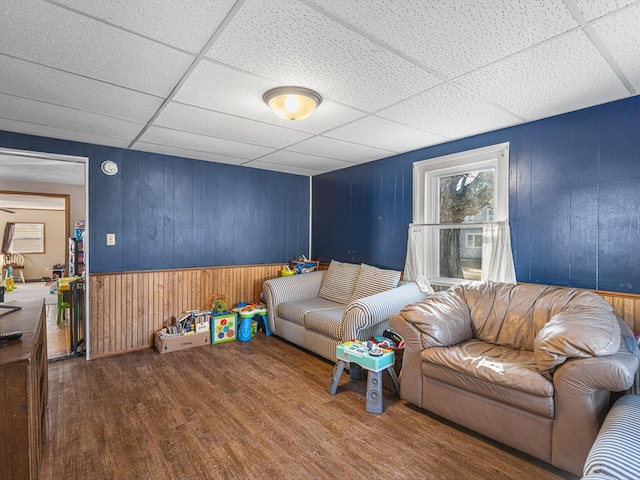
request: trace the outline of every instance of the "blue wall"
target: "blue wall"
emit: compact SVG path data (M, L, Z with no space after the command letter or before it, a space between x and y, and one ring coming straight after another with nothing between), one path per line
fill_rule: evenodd
M389 268L403 269L406 255L407 227L412 219L412 163L417 161L504 142L510 142L510 221L517 281L625 292L640 293L640 95L631 98L476 136L313 177L313 257L323 261L336 260L367 263Z
M307 177L122 149L0 131L0 147L89 157L89 211L90 273L272 263L284 263L301 254L308 254L309 230L309 181ZM110 177L101 173L100 165L107 158L119 164L119 173ZM105 238L107 233L116 233L116 245L107 248Z

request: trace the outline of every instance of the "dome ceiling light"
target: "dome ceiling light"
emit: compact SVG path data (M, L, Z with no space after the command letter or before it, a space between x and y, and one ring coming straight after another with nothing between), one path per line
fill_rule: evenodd
M311 90L301 87L279 87L266 92L263 97L264 102L273 110L275 114L284 119L290 121L297 121L308 117L320 104L322 100L319 94Z

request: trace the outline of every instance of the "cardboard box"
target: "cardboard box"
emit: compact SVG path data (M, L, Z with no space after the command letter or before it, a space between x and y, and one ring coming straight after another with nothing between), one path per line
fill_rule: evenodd
M158 352L161 354L183 350L204 345L209 345L211 342L211 338L209 330L201 333L190 333L174 336L162 337L156 333L155 338L155 346Z
M223 343L224 342L236 340L238 325L236 313L228 313L216 314L212 315L211 326L211 339L213 344Z

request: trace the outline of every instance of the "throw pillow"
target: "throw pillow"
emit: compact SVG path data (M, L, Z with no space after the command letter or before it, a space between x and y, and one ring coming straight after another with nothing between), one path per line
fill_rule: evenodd
M621 341L621 330L615 315L604 308L589 306L569 308L555 315L541 328L534 340L534 352L536 364L541 373L552 372L554 368L562 364L568 358L599 356L611 355L618 352Z
M360 265L339 262L332 260L323 280L318 296L322 298L342 304L346 304L351 297L360 271Z
M350 301L353 301L386 291L391 289L397 287L400 279L401 271L386 270L364 264L360 264L360 272Z

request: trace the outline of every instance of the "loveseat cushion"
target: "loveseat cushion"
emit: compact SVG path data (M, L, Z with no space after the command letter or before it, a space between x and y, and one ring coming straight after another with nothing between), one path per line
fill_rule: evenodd
M305 315L305 328L325 335L331 338L338 339L342 339L342 328L344 311L344 307L343 307L326 310L318 310L307 312Z
M562 364L568 358L614 355L620 349L621 333L617 318L609 309L590 306L580 306L571 308L557 314L546 323L537 334L534 343L535 360L539 371L543 373L552 371L556 367Z
M473 282L465 285L458 285L449 289L452 293L461 296L469 307L474 337L480 340L520 350L534 351L534 339L542 327L555 315L567 309L579 306L584 307L599 307L611 310L611 306L597 294L589 291L572 288L533 284L518 285L488 282Z
M427 362L422 362L422 376L440 382L467 392L471 392L485 398L523 410L546 418L553 419L555 414L553 397L543 397L487 382L458 372L449 368ZM429 386L427 381L426 391L423 395L428 395ZM482 402L477 402L480 410Z
M291 322L301 325L305 324L304 318L307 313L313 311L323 311L331 309L341 308L344 312L344 307L337 303L321 298L316 297L299 301L282 303L277 306L277 316Z
M466 388L484 396L509 396L511 401L503 400L507 403L517 403L520 408L526 408L526 402L517 401L528 396L544 398L530 408L537 406L537 413L553 417L553 401L554 389L553 384L538 372L533 352L516 350L501 346L488 343L474 339L459 345L447 347L436 347L424 349L420 355L423 362L430 363L453 371L459 374L456 381L467 384L461 388ZM464 377L478 381L465 382ZM428 365L423 364L423 372L428 369ZM491 386L497 386L502 388L492 390Z
M397 287L400 280L401 272L398 271L382 269L365 264L361 264L359 274L350 301L354 301L393 289Z
M421 333L421 342L423 348L455 345L470 340L473 336L469 310L462 298L449 292L437 292L418 302L406 306L400 311L400 315L407 321L415 325Z
M343 305L348 303L353 293L360 271L360 265L339 262L332 259L324 278L318 296L324 299L332 301Z

